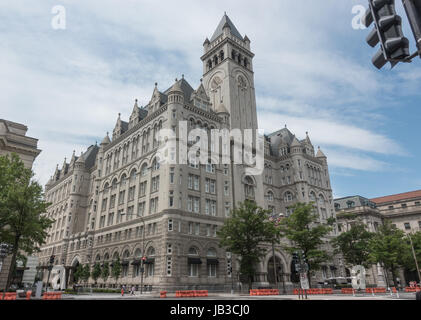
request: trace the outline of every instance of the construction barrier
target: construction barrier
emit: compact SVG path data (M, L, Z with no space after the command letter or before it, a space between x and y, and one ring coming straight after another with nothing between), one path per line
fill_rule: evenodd
M386 293L386 288L366 288L366 293Z
M166 298L167 296L166 297L167 291L161 291L160 294L160 298Z
M26 300L30 300L31 299L32 291L30 290L26 292Z
M16 300L17 295L16 292L6 292L4 296L3 300Z
M279 295L279 290L277 289L250 289L250 296L264 296L275 295Z
M181 291L176 291L176 293L175 297L208 297L208 290L179 290Z
M344 294L354 294L354 289L352 288L341 288L341 293Z
M405 292L417 292L421 291L421 288L419 287L406 287L405 290Z
M42 299L43 300L58 300L62 299L62 293L60 292L44 292Z
M293 292L294 295L299 295L301 290L301 294L303 294L307 293L307 295L320 295L333 294L333 289L331 288L313 288L311 289L306 289L308 290L301 289L294 289Z

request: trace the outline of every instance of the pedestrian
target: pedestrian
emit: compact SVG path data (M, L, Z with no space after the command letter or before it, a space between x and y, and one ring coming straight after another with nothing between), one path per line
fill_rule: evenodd
M418 291L416 294L416 300L420 300L421 302L421 291Z
M131 290L131 295L134 295L135 293L135 289L134 285L132 285Z
M121 289L121 295L124 296L125 288L124 284Z

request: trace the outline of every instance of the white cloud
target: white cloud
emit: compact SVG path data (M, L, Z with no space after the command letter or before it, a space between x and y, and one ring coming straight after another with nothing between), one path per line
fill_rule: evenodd
M268 1L264 3L253 1L214 1L211 5L192 0L172 2L168 1L158 7L155 1L132 1L102 0L84 1L64 0L60 2L66 9L67 30L51 30L51 9L57 1L45 1L33 6L22 0L17 0L12 3L0 2L0 10L2 41L0 45L0 68L2 72L0 87L8 94L0 96L3 117L28 125L30 135L40 139L41 154L34 166L43 184L54 170L56 162L61 164L64 156L70 157L72 150L88 146L113 128L118 112L127 120L131 112L134 98L138 98L141 104L146 104L151 96L155 80L163 90L184 73L193 86L197 85L203 68L200 59L204 39L211 36L225 9L242 35L247 34L256 55L254 62L259 112L258 116L261 127L273 132L286 124L300 137L308 130L314 143L329 147L329 160L331 165L359 170L375 170L386 164L374 158L376 154L405 154L405 150L385 133L380 133L381 108L388 107L377 100L380 93L390 89L398 90L390 78L383 79L374 68L368 69L350 49L355 45L347 38L354 37L364 43L365 34L351 29L351 7L362 2L355 0L349 2L333 0L317 1ZM418 78L415 73L408 74L402 73L400 87ZM355 150L361 153L356 160Z

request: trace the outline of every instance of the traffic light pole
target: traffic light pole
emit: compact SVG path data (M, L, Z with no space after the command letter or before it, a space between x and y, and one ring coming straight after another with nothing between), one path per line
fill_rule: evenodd
M421 276L419 267L416 255L413 244L412 239L410 234L408 234L409 239L410 241L412 252L416 266L417 271L419 279L420 283L421 281Z
M417 54L412 55L415 57L419 55L421 59L421 0L402 0L402 2L406 12L416 43L418 50Z

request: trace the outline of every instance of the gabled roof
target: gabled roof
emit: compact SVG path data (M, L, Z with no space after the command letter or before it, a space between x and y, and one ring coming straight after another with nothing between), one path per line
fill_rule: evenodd
M413 199L414 198L421 198L421 190L416 190L418 191L414 191L403 193L392 195L369 199L377 204L379 204L391 202L405 200Z
M230 27L231 31L231 34L240 39L240 40L244 40L243 38L235 26L226 14L224 14L213 35L210 41L212 42L222 34L223 34L223 29L226 24Z

